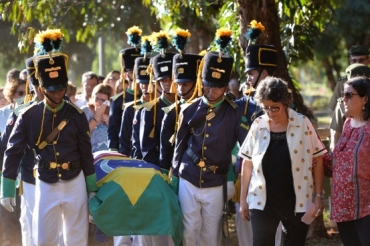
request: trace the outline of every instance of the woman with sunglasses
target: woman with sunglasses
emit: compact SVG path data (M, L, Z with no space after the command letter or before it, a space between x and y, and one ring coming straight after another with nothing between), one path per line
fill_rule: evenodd
M292 101L286 81L273 77L267 77L259 83L255 96L255 100L264 111L264 115L260 116L254 121L244 142L240 149L239 155L244 159L242 169L240 208L241 217L245 220L251 220L253 231L253 245L275 245L275 234L280 220L284 227L284 245L304 246L308 229L308 225L300 220L306 212L312 219L321 212L323 207L322 195L323 185L323 173L322 156L326 151L325 147L319 138L312 124L308 118L290 109ZM310 204L313 211L307 212ZM315 159L316 165L313 169L312 164Z
M17 104L22 104L25 96L26 85L26 81L23 80L18 78L12 78L12 79L6 82L3 92L5 98L9 103L10 104L0 109L0 133L3 133L7 124L8 117L9 117L12 111L13 111Z
M370 235L369 231L370 225L370 160L369 156L370 148L370 78L366 77L355 77L346 81L342 94L342 98L347 118L344 124L342 133L332 153L324 156L325 174L332 178L331 220L336 221L339 232L344 246L351 245L370 245Z
M92 153L100 150L108 150L108 133L107 135L109 120L109 112L110 98L112 95L112 88L108 85L103 84L99 84L95 86L92 92L92 96L88 104L81 109L85 112L89 124L91 135Z

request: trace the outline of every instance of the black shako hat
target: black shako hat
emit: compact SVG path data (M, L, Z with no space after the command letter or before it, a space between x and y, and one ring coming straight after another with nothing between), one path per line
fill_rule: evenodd
M173 67L172 67L174 75L174 82L178 83L189 82L187 81L192 81L196 82L197 78L198 69L201 61L203 57L199 55L195 54L176 54L173 58Z
M151 62L152 62L153 71L154 75L154 80L160 80L168 77L172 78L172 63L173 61L174 53L166 53L162 54L159 54L153 57Z
M39 81L38 80L35 76L36 75L36 71L34 63L34 57L29 57L26 61L26 67L28 78L28 80L32 85L37 86L39 85Z
M245 72L256 69L261 68L276 68L277 64L277 51L275 47L271 45L263 45L257 44L259 45L249 45L246 50L246 54L245 59L246 67Z
M234 61L232 57L224 53L223 52L222 57L219 56L219 52L207 52L204 57L204 64L202 70L202 81L204 85L211 87L223 87L228 85L230 78Z
M146 84L148 84L150 80L150 76L147 71L147 69L150 63L150 59L149 57L143 58L145 57L139 57L135 59L135 67L134 71L136 79L136 82Z
M53 53L52 55L48 55L38 56L34 58L34 62L36 69L37 75L39 80L40 86L44 88L48 91L59 91L64 89L67 87L68 81L67 69L68 59L66 55L61 53Z
M144 56L140 54L140 50L141 51L139 47L129 47L131 48L126 48L121 50L119 53L119 54L121 61L121 68L123 72L133 71L135 60L137 57L141 57Z
M351 46L349 50L349 55L354 56L364 55L368 55L370 54L369 49L362 45L353 45L355 46Z

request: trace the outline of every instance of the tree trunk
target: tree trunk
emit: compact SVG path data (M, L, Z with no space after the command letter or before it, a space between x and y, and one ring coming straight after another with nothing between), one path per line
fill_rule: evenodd
M326 75L328 79L329 84L332 91L334 91L334 89L336 85L336 81L333 74L332 69L332 67L330 63L328 58L326 58L322 60L323 66L325 70Z
M288 70L288 63L285 54L282 49L281 45L279 21L277 13L277 8L275 0L238 0L239 6L239 16L241 32L242 35L239 38L241 48L245 52L247 45L247 41L244 36L248 28L250 21L254 19L261 23L265 26L265 30L258 39L256 43L269 44L274 45L278 52L278 61L274 76L281 78L288 82L289 87L292 91L293 101L297 111L305 115L311 119L314 119L313 113L304 104L302 96L296 89L293 84L292 78L290 76Z

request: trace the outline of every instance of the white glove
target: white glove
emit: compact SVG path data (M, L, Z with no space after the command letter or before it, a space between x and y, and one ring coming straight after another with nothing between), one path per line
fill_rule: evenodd
M233 181L227 181L227 199L228 201L234 196L235 192L235 186Z
M0 202L3 207L10 212L14 212L14 208L12 207L16 206L16 201L14 197L3 197L5 198L1 198Z
M89 192L88 197L89 202L90 200L90 199L94 197L96 194L96 192Z

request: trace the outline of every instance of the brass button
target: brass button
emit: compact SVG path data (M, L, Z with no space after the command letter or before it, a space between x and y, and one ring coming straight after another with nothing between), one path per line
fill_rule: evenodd
M209 126L211 126L211 123L206 124Z
M206 134L205 137L208 138L209 136L209 134Z
M207 150L207 147L205 146L202 148L205 150Z
M298 185L298 189L301 189L301 187L302 186Z
M51 162L49 167L52 169L55 169L57 167L57 163L55 162Z
M296 171L300 171L300 168L298 167L296 167Z
M201 183L204 183L204 180L201 180Z
M256 203L259 205L261 205L261 202Z
M57 144L57 141L53 141L53 145Z
M303 207L303 204L301 203L298 205L301 207Z
M207 170L205 166L202 170L205 171Z
M308 180L308 177L306 176L303 178L306 180Z
M259 189L262 189L262 186L259 186Z
M61 154L58 152L55 153L57 157L58 156Z
M59 179L62 175L63 174L58 174Z

